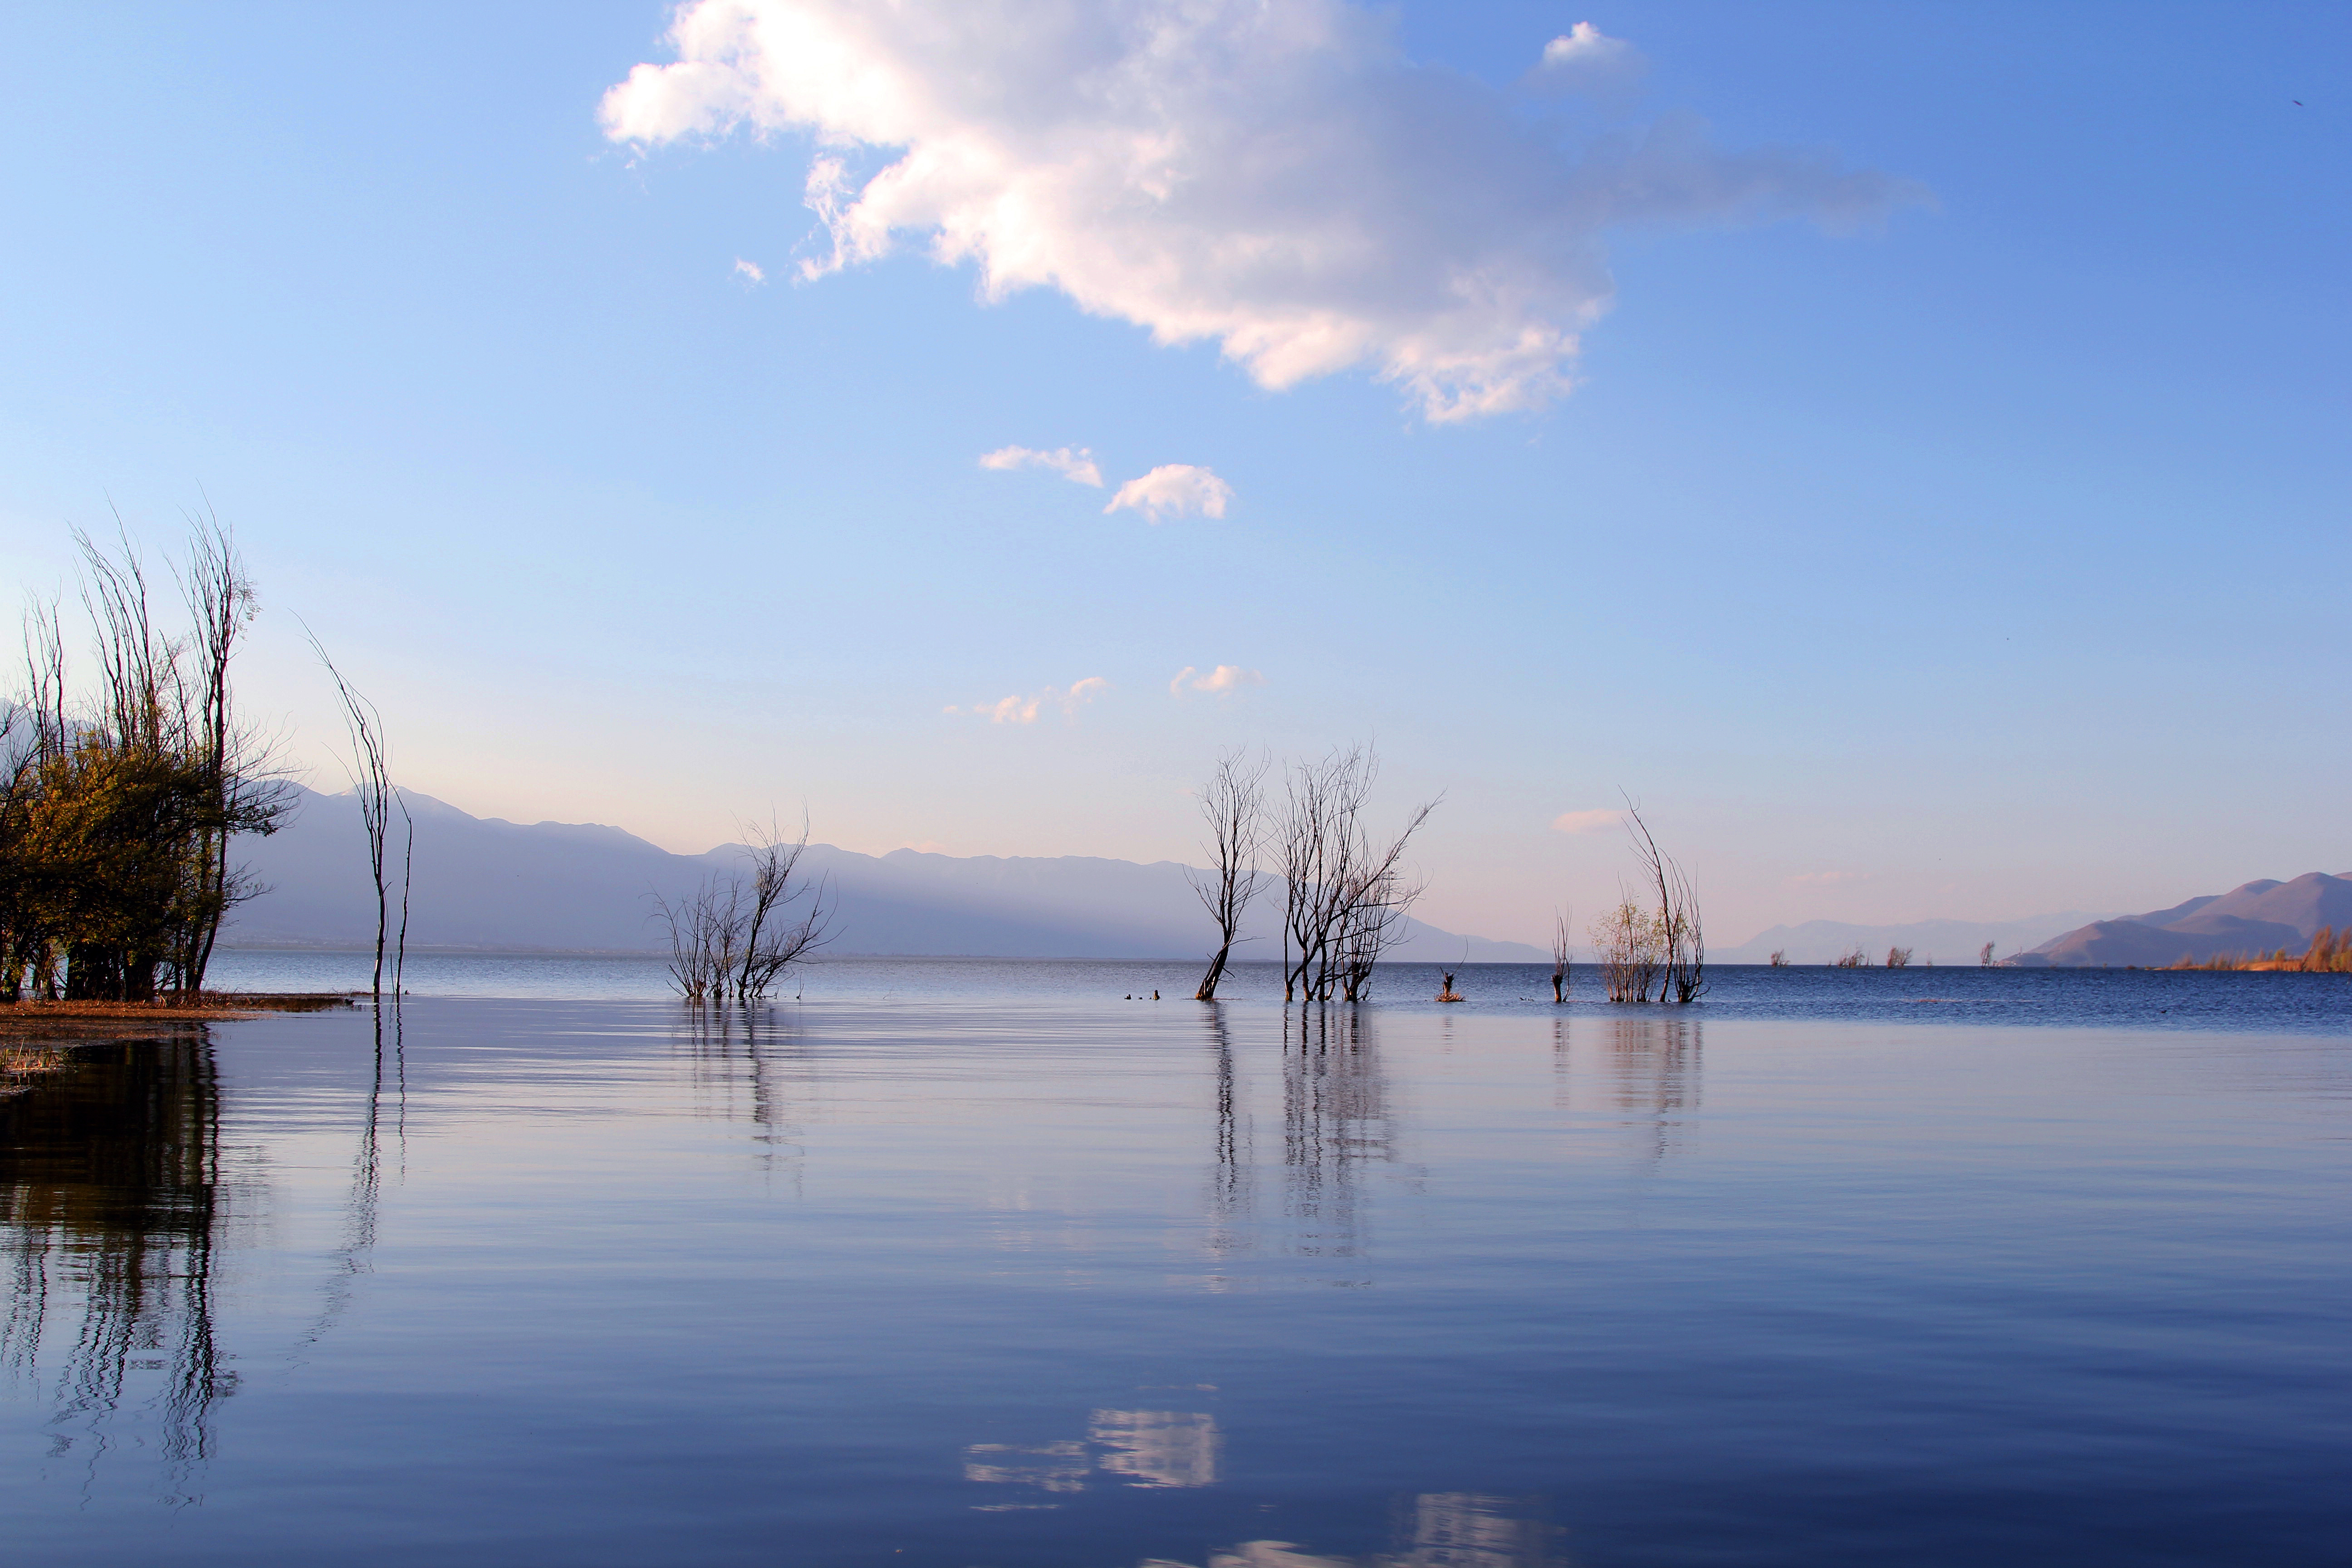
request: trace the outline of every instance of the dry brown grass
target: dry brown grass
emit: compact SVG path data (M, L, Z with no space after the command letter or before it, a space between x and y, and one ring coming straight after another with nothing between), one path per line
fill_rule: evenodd
M188 1002L165 997L150 1003L26 1000L0 1005L0 1042L29 1041L75 1043L131 1037L183 1024L249 1018L268 1012L311 1012L354 1006L353 995L340 994L258 994L215 992Z
M2298 955L2283 947L2272 952L2249 955L2222 955L2199 963L2186 958L2170 967L2179 970L2200 970L2214 972L2352 973L2352 928L2340 934L2332 928L2320 928L2308 948Z
M0 1047L0 1097L31 1087L34 1081L60 1070L68 1063L63 1052L55 1049L19 1046Z

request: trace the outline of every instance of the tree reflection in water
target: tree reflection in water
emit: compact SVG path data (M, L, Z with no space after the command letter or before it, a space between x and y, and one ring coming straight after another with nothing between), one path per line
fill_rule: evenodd
M70 1065L0 1102L0 1225L12 1261L11 1301L0 1335L0 1362L14 1377L50 1391L57 1456L84 1447L92 1468L115 1438L118 1418L149 1423L166 1469L166 1500L185 1501L194 1468L213 1452L213 1406L236 1388L215 1337L213 1295L215 1241L226 1208L220 1168L218 1088L210 1042L200 1025L163 1037L72 1047Z
M802 1188L804 1130L790 1113L796 1100L804 1102L814 1095L814 1068L810 1056L778 1020L773 1007L718 1004L683 1009L672 1037L688 1055L698 1112L717 1120L748 1121L760 1149L761 1165L771 1175L781 1166L790 1173L796 1195Z
M1211 1179L1209 1252L1219 1259L1249 1247L1253 1188L1251 1180L1253 1130L1247 1112L1240 1106L1241 1092L1230 1030L1223 1002L1204 1004L1206 1031L1214 1066L1216 1100L1215 1155Z
M1659 1163L1679 1147L1685 1112L1697 1110L1701 1100L1702 1026L1697 1020L1680 1018L1609 1018L1606 1041L1616 1108L1639 1119L1628 1122L1646 1131L1648 1158Z
M1561 1110L1575 1110L1578 1086L1573 1043L1580 1034L1589 1041L1597 1034L1601 1047L1603 1102L1637 1138L1641 1163L1655 1164L1678 1150L1686 1116L1701 1106L1704 1026L1695 1018L1616 1016L1574 1029L1566 1018L1554 1020L1552 1047L1553 1106Z
M372 1272L381 1197L383 1134L388 1119L396 1149L397 1172L404 1177L406 1167L404 1035L399 1002L395 996L388 1023L381 1008L374 1020L373 1075L346 1202L342 1240L331 1255L335 1263L320 1312L298 1342L298 1352L314 1344L344 1315L359 1278Z
M1308 1006L1294 1017L1285 1009L1283 1052L1286 1196L1289 1216L1298 1227L1297 1248L1309 1255L1355 1257L1361 1247L1360 1167L1368 1162L1388 1162L1394 1158L1386 1090L1370 1013L1354 1006Z

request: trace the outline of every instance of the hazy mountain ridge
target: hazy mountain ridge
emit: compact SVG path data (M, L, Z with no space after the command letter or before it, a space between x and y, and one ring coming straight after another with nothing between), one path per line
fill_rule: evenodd
M840 915L835 952L1015 957L1192 958L1213 947L1213 930L1180 865L1086 858L960 858L898 848L878 858L813 843L803 866L826 882ZM675 855L614 826L479 819L436 799L408 795L418 826L409 935L412 946L511 951L648 952L665 940L653 914L653 895L675 899L711 873L740 864L734 845L697 856ZM303 791L295 822L271 837L243 841L244 856L268 891L236 911L224 939L233 944L341 946L373 941L374 910L355 797ZM1444 932L1411 921L1397 956L1432 961L1462 957L1465 940L1472 962L1541 962L1547 955L1531 946ZM1261 938L1236 950L1244 960L1276 955L1272 912L1262 909L1246 931Z
M2282 948L2300 952L2321 927L2352 928L2352 873L2335 875L2312 872L2287 880L2256 879L2223 894L2196 897L2168 909L2095 921L2055 937L2011 961L2021 966L2165 966L2186 959L2198 962L2222 956L2244 956Z

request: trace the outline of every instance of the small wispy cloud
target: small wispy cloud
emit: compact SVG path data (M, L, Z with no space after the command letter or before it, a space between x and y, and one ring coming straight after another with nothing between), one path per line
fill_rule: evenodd
M765 271L757 264L748 259L738 258L734 262L732 271L734 276L755 287L765 282Z
M1030 467L1045 468L1074 482L1100 489L1104 481L1088 448L1064 447L1049 451L1009 445L982 456L978 462L985 469L1006 471Z
M1182 464L1162 465L1122 485L1104 510L1106 516L1123 509L1142 511L1148 522L1156 524L1170 517L1201 515L1221 519L1234 496L1232 487L1205 467Z
M1540 65L1546 71L1617 69L1636 64L1642 57L1630 42L1603 35L1592 23L1586 21L1576 23L1570 32L1549 40L1542 51Z
M1523 85L1541 94L1582 96L1610 114L1622 114L1633 110L1648 70L1648 61L1632 43L1604 35L1590 22L1580 22L1568 33L1550 39Z
M1066 721L1075 723L1081 709L1111 688L1105 678L1090 677L1077 680L1066 689L1049 686L1030 695L1010 695L992 702L977 702L967 706L949 705L943 713L953 716L984 717L996 723L1033 724L1045 713L1059 710Z
M1260 671L1233 665L1219 665L1203 673L1195 667L1184 667L1169 684L1171 696L1181 698L1189 691L1227 696L1245 687L1266 685L1266 679Z
M1615 826L1623 818L1622 809L1597 808L1565 813L1555 818L1550 826L1556 830L1573 835L1588 834Z

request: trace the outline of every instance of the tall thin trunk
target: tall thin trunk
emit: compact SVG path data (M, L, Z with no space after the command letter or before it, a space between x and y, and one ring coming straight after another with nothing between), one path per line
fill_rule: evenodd
M1231 946L1229 942L1218 949L1200 986L1196 992L1195 1000L1205 1001L1215 1001L1217 989L1227 965Z
M410 895L413 875L414 825L404 797L395 794L402 811L404 827L403 892L394 969L394 994L396 1009L403 992L403 978L404 972L405 938L409 916Z

